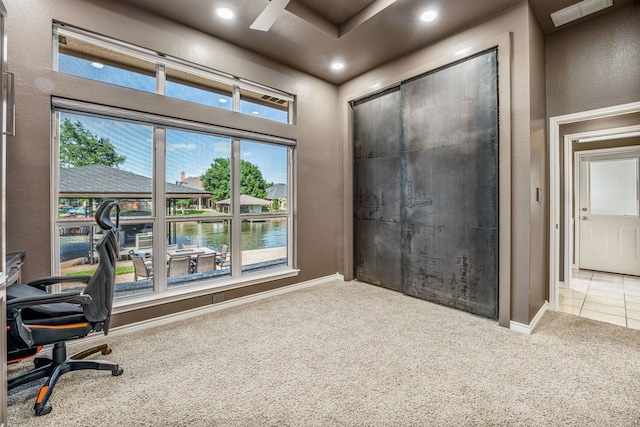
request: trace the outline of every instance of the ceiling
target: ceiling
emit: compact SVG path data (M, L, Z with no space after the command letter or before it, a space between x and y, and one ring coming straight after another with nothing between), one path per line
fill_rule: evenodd
M118 0L167 18L268 57L272 59L335 84L340 84L369 70L438 41L503 11L522 0L291 0L266 33L248 28L268 4L270 0ZM614 0L614 6L556 29L548 15L573 4L578 0L528 0L545 35L632 3L635 0ZM417 17L427 9L436 9L440 16L431 23L422 22ZM223 20L214 13L215 7L227 7L236 13L232 20ZM330 66L335 59L345 62L345 68L336 72Z

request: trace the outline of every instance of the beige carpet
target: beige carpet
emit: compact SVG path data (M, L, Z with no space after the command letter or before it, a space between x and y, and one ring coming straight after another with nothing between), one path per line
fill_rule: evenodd
M103 372L73 372L62 378L52 395L53 413L40 418L31 414L37 387L10 394L9 426L493 426L640 426L640 332L561 313L547 313L531 337L498 327L495 322L361 283L334 281L197 318L126 336L108 336L114 352L106 358L119 361L126 371L118 378ZM29 364L10 365L10 378Z

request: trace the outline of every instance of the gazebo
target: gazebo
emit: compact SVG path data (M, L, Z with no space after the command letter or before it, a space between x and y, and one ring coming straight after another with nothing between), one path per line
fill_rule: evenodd
M271 206L271 201L262 199L248 195L241 194L240 197L240 206L241 212L246 213L262 213L262 206ZM216 202L216 207L219 211L224 212L229 212L231 204L231 199L227 199Z
M143 209L145 201L152 199L153 185L152 178L100 164L60 169L59 200L88 199L88 205L82 213L82 217L92 217L94 201L110 198L119 199L124 199L121 204L123 217L151 215L150 209ZM176 210L176 201L180 199L196 199L212 196L208 191L170 183L166 183L167 208ZM147 224L131 224L123 226L125 233L124 238L129 240L144 228Z

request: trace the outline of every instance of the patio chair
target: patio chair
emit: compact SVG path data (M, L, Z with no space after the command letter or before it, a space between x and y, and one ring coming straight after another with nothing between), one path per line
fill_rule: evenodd
M216 256L215 252L210 254L199 254L196 260L196 273L202 273L215 270L216 262Z
M221 248L221 251L218 257L216 257L216 263L221 269L224 268L230 267L230 255L228 251L229 247L227 244L223 244Z
M169 251L176 250L178 249L178 245L176 244L169 244L166 246L166 250Z
M168 277L187 275L190 273L191 269L191 263L190 265L191 257L189 256L182 257L171 257L169 260L168 273Z
M134 268L134 281L137 281L139 277L143 277L147 280L153 277L152 261L144 257L146 256L136 254L130 250L129 255L132 261Z
M199 244L197 243L183 243L182 246L183 249L195 249L199 248Z

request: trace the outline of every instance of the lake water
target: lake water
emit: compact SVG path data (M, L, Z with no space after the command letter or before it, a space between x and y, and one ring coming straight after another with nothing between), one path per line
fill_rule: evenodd
M197 242L201 246L205 246L220 252L222 244L230 244L230 224L221 222L210 223L193 221L193 222L176 223L169 225L171 236L171 243ZM265 220L264 222L251 222L247 221L242 223L242 251L280 247L287 246L287 218ZM89 250L89 236L68 236L60 237L60 261L63 262L71 259L87 257ZM126 246L134 246L129 241Z
M252 222L246 221L242 223L242 251L250 250L287 246L287 219L283 218L281 219L273 219L262 222ZM219 251L223 243L230 244L230 224L221 222L212 223L200 222L188 222L186 223L175 223L175 230L176 240L179 245L186 241L197 242L201 246L206 246Z

